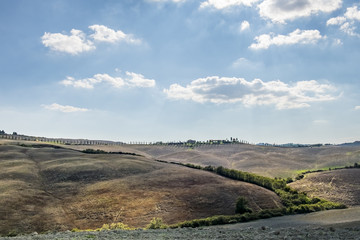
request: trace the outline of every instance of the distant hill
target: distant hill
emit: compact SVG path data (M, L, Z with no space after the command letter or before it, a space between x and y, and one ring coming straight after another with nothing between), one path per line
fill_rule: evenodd
M351 143L347 143L339 144L339 146L360 146L360 141L355 141Z
M261 146L245 144L227 144L223 145L203 145L196 147L185 147L161 145L145 145L93 146L90 147L97 149L101 149L107 151L115 151L132 152L143 155L149 158L185 163L190 163L203 166L211 165L214 166L219 166L251 172L265 176L276 177L295 177L300 171L312 169L332 168L342 166L349 166L360 162L360 146L354 145L339 146L333 145L326 145L319 147L307 147L291 148L267 146ZM67 146L76 149L85 149L90 146L76 146Z

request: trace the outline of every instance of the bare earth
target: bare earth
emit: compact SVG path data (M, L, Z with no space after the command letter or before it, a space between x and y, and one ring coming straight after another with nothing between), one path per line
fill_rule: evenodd
M307 193L311 196L315 196L326 199L332 201L342 203L348 206L360 206L360 168L355 169L346 169L329 171L316 173L306 174L303 179L290 184L290 186L294 188Z
M49 147L35 148L10 145L0 145L0 233L6 234L10 232L29 233L34 231L41 232L51 230L63 231L75 228L84 229L101 227L104 223L121 222L134 227L145 227L153 217L161 217L166 224L173 224L181 221L207 217L215 215L234 215L236 198L243 196L249 200L251 208L256 211L263 209L276 208L282 206L278 197L275 193L253 184L231 180L206 171L201 171L171 164L161 163L145 157L119 154L87 154L69 149L56 149Z

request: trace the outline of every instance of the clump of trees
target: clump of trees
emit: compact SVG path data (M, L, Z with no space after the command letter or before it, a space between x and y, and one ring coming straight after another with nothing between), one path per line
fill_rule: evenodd
M250 212L251 214L252 210L248 207L248 200L244 197L239 197L236 202L236 206L235 213L240 214L245 214L243 213Z
M190 139L186 141L176 141L166 142L158 141L160 142L151 143L149 144L156 145L166 145L171 146L186 147L191 148L200 146L205 145L216 145L235 144L250 144L249 142L244 140L239 140L238 138L234 138L232 137L229 139L224 139L212 140L214 139L203 141L199 141Z
M82 150L81 152L89 154L122 154L126 155L141 156L141 155L133 153L125 152L120 152L122 151L116 152L108 152L103 150L97 149L98 150L92 149L84 149L86 150Z
M94 154L105 154L108 153L104 151L99 149L96 150L92 149L86 149L82 151L83 153Z

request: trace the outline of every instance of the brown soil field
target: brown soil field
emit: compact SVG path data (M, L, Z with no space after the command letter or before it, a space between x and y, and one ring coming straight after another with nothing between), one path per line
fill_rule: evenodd
M332 201L342 203L348 206L360 206L360 169L342 169L340 170L336 170L316 173L306 174L304 178L300 180L290 184L290 186L301 191L307 192L310 196L314 196L323 198Z
M227 179L212 173L170 164L157 162L147 156L138 156L119 154L87 154L74 150L49 146L31 147L18 146L15 142L2 140L0 144L0 234L6 234L12 231L20 233L69 230L76 227L81 229L101 227L103 223L122 222L134 227L145 227L153 217L161 217L165 223L172 224L180 221L222 214L234 214L236 198L243 196L249 200L251 209L256 210L275 208L281 206L278 196L272 192L255 185ZM132 152L129 148L110 150ZM31 142L22 142L27 145Z
M261 146L241 144L229 144L227 145L204 145L193 148L159 145L129 145L107 146L93 145L95 146L83 145L78 146L74 145L68 147L82 150L88 148L101 149L107 151L117 151L132 152L143 155L147 157L161 160L188 163L204 166L210 165L214 166L218 166L250 172L265 176L274 177L295 177L300 170L319 169L332 167L349 166L360 162L360 146L331 146L295 148L286 148L266 146Z

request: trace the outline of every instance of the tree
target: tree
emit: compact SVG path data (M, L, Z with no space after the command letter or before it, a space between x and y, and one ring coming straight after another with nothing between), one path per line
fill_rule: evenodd
M239 214L242 214L248 212L252 212L252 210L251 209L247 207L248 203L247 199L244 197L239 197L236 202L236 208L235 212Z

